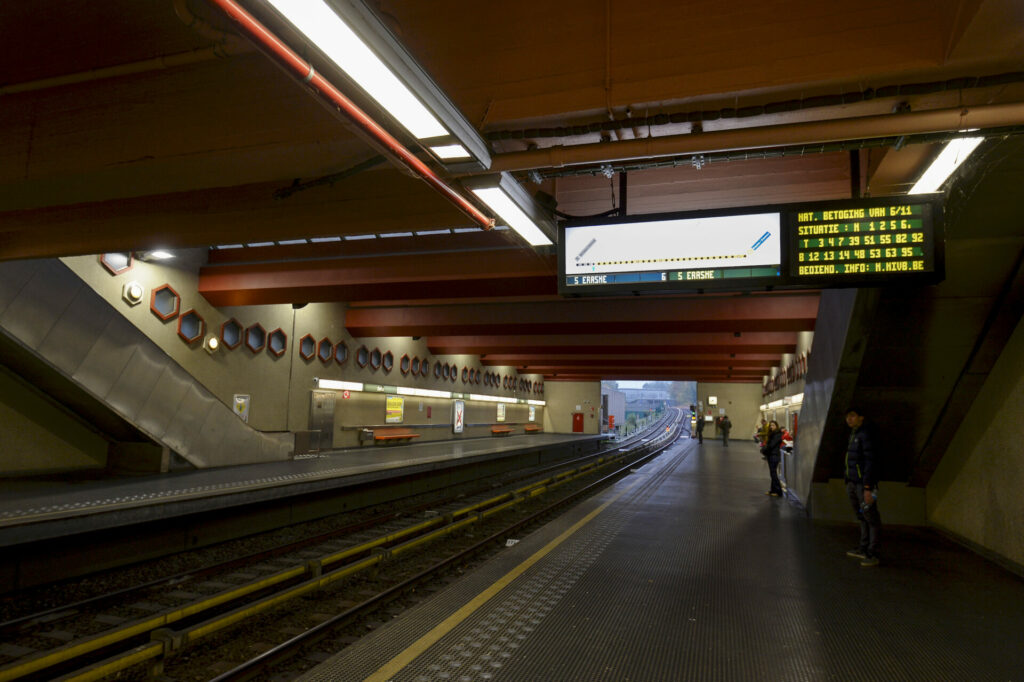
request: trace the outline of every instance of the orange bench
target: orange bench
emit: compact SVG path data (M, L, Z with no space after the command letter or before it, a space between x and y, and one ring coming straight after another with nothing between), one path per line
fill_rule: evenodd
M510 426L496 425L491 428L492 434L495 435L506 435L510 434L515 430Z
M378 429L374 430L374 441L395 442L408 442L415 438L420 437L421 434L415 433L408 429L404 428L387 428L383 429Z
M533 423L524 425L524 431L528 433L535 433L542 432L542 426Z

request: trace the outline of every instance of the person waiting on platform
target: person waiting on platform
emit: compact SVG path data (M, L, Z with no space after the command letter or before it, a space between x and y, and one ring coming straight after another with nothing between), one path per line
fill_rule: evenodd
M864 412L859 407L852 407L847 410L845 421L851 429L846 455L845 468L845 478L848 497L860 526L860 542L858 548L846 552L848 556L860 559L861 566L876 566L880 562L877 554L882 524L877 500L878 471L875 433L870 424L866 424Z
M778 423L774 420L768 423L768 435L765 443L761 448L761 452L767 461L770 474L770 489L766 494L776 497L781 497L783 493L780 481L778 477L778 467L781 461L781 447L783 439L783 435Z
M731 421L727 415L723 415L720 422L719 426L721 430L723 439L723 445L728 447L729 441L729 435L732 425Z
M753 437L756 442L763 446L767 441L769 433L769 425L768 421L762 418L757 426Z
M699 415L696 424L696 435L697 435L699 444L703 444L703 434L705 426L705 421L703 415Z

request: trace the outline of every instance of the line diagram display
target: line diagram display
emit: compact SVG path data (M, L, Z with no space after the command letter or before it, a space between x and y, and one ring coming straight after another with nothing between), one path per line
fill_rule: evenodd
M566 275L602 273L749 267L754 266L779 266L781 256L780 213L762 213L758 214L663 220L612 225L585 225L565 228L565 263Z

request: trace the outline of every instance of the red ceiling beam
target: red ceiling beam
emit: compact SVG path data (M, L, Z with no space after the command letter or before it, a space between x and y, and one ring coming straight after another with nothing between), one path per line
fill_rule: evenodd
M492 296L555 295L557 263L554 256L540 256L530 249L472 251L358 258L342 258L201 268L198 291L214 306L269 304L400 298L452 298L460 296Z
M692 354L587 354L583 355L569 354L558 355L550 354L487 354L482 360L482 364L489 366L512 366L516 367L550 365L579 366L596 366L611 363L620 365L625 362L641 364L645 366L660 364L675 366L728 366L769 369L778 365L780 360L779 355L737 355L736 357Z
M494 362L489 358L485 358L482 364L486 366L503 367L515 367L525 373L548 373L573 368L593 369L603 371L609 368L623 369L630 368L636 369L679 370L694 371L698 369L721 370L734 369L738 371L754 372L766 375L774 365L767 362L750 363L728 357L697 361L658 360L650 359L623 359L612 355L601 359L589 360L579 360L571 357L538 359L530 361L525 360L517 361L513 358L508 361Z
M656 354L679 355L744 355L755 354L775 357L796 351L797 337L796 332L743 332L738 338L731 333L697 333L637 335L628 333L552 335L548 336L516 335L434 336L428 337L427 344L431 352L437 354L508 355L532 354L555 355L640 355Z
M567 374L559 373L555 375L544 375L544 382L569 382L628 380L641 381L696 381L700 383L737 383L761 385L761 380L742 377L731 377L723 375L683 374L673 374L665 373L656 375L650 374L625 374L621 373L607 374Z
M658 334L692 332L812 331L816 320L819 295L815 294L700 298L580 299L550 302L463 306L457 305L393 308L363 308L348 310L346 317L346 329L355 337L466 335L481 334Z
M346 240L249 248L212 249L209 253L207 262L209 266L229 265L246 265L281 261L383 256L395 256L456 251L471 252L499 249L509 249L524 250L522 245L508 230L495 230L490 231L476 230L469 232L438 234L420 234L410 237L379 237L371 239Z

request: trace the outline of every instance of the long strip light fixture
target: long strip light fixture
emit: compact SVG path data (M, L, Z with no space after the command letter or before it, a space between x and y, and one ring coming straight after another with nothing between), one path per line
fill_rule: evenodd
M419 176L486 230L494 224L491 219L434 173L429 167L362 110L307 62L243 8L234 0L208 0L214 5L221 9L258 47L275 60L288 72L321 96L334 109L339 111L392 154L408 168ZM321 0L292 0L297 5L316 3L323 4Z
M380 20L361 0L264 0L272 7L326 57L450 169L457 172L481 171L490 167L491 159L486 142Z
M986 138L982 137L960 137L949 141L945 147L911 189L908 194L919 194L936 192L977 147Z
M502 222L517 232L532 246L541 246L553 244L556 237L555 227L551 218L542 211L536 202L508 172L467 178L462 181L463 186L494 211Z
M480 394L465 394L449 391L398 386L388 386L358 382L324 379L316 378L315 383L319 389L359 392L395 394L407 396L428 397L447 399L455 398L483 402L518 404L526 404L540 406L545 406L547 401Z

